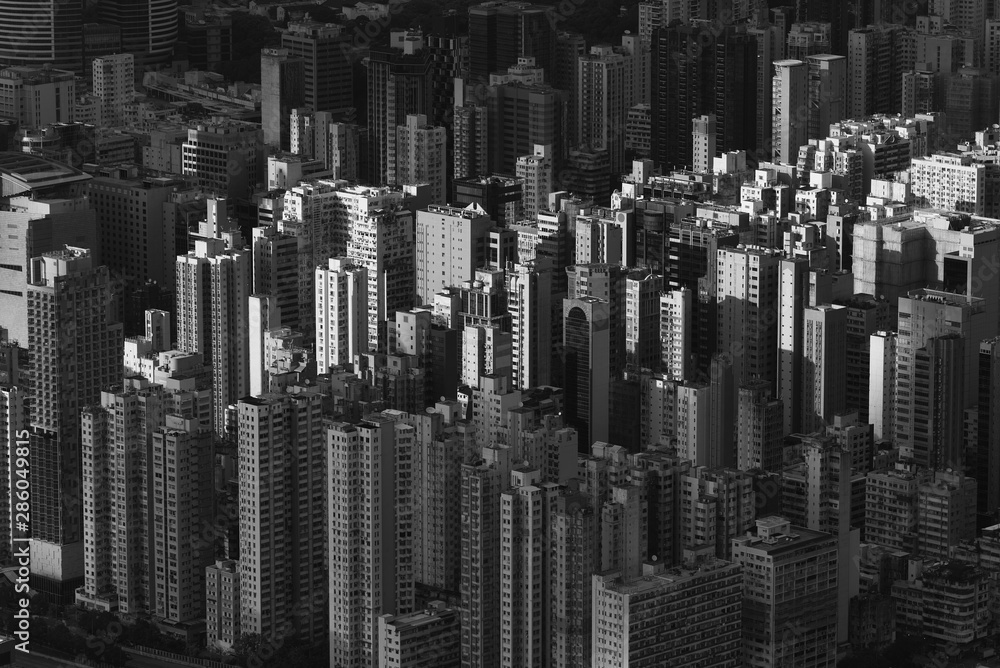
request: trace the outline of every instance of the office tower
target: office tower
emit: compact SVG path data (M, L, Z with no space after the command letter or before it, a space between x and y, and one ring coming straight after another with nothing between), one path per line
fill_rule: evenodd
M693 148L692 161L692 170L697 173L711 173L713 162L716 156L717 134L717 124L715 115L702 115L692 119Z
M597 298L608 303L609 317L610 372L612 377L617 377L625 367L626 355L626 295L628 271L622 266L615 264L598 264L578 264L566 269L568 290L566 295L570 299L588 297Z
M241 635L240 622L240 614L232 614L240 609L239 561L224 558L205 568L206 630L207 647L220 651L226 651L232 648Z
M772 25L763 25L756 28L748 28L747 33L756 41L757 59L755 82L756 100L756 153L769 159L772 128L772 83L774 68L774 62L783 59L785 47L784 42L785 36L779 27Z
M751 380L763 380L775 387L777 363L779 270L781 258L777 251L754 246L738 248L722 248L718 249L717 287L718 321L717 348L721 353L729 355L732 361L734 381L737 386Z
M906 61L903 42L906 38L902 26L890 24L880 24L851 30L848 37L848 70L849 80L846 117L859 118L877 113L888 114L898 113L903 109L901 80L904 71L911 69L912 64Z
M616 572L595 574L593 578L594 603L592 630L594 668L641 664L648 661L662 662L666 665L688 668L710 661L712 665L731 667L741 665L741 619L745 614L742 603L743 578L737 565L713 559L688 567L669 568L662 562L644 563L642 579L629 579ZM649 633L648 628L669 628L682 624L687 631L679 635Z
M295 618L299 637L309 643L324 633L325 619L322 605L312 605L327 583L324 531L320 530L328 511L321 501L327 481L328 454L323 447L322 396L318 392L305 390L294 394L265 394L258 397L243 397L238 404L238 446L241 465L239 475L240 541L240 628L243 633L255 633L272 640L284 636L286 622Z
M927 289L913 291L899 300L899 320L897 352L896 426L895 435L902 458L911 458L920 465L961 469L963 460L962 443L962 409L975 404L978 394L978 342L992 335L996 330L987 322L983 299Z
M870 369L868 394L869 398L869 418L873 427L873 437L876 442L895 439L896 409L896 380L897 334L893 332L880 331L870 335Z
M567 92L567 109L572 110L578 109L579 95L577 84L579 80L580 64L580 58L586 56L586 42L582 34L574 32L560 31L556 35L553 70L549 79L550 84L555 88ZM570 146L575 146L579 144L580 130L575 112L567 114L567 123L565 145ZM646 48L648 52L648 40Z
M936 470L934 475L919 486L916 499L917 515L916 551L926 558L948 560L955 546L965 541L973 541L976 535L976 521L977 481L959 472Z
M41 67L46 65L83 74L83 24L84 0L71 0L57 3L50 0L5 0L0 6L4 19L0 28L0 63L15 66Z
M32 258L27 283L27 341L30 358L30 447L32 519L32 587L58 600L69 601L84 575L84 565L81 486L81 408L98 403L101 390L121 380L122 326L116 322L112 281L106 267L95 267L89 250L69 247Z
M95 59L93 63L93 95L99 98L101 106L100 123L106 127L115 127L124 124L123 112L126 105L132 102L134 95L135 78L134 69L134 56L128 52L122 54L103 56Z
M0 174L11 187L2 196L4 210L0 212L0 219L6 228L7 242L0 250L0 312L4 313L2 324L11 339L26 345L28 340L27 289L31 260L47 252L60 250L67 245L91 248L91 258L99 257L99 248L96 216L86 196L86 185L91 177L78 170L63 164L34 156L11 152L0 155Z
M40 129L54 123L72 123L75 119L76 86L73 72L46 67L25 65L0 69L0 106L3 110L4 117L16 120L22 130Z
M973 443L967 443L967 451L972 453L971 461L967 461L967 469L977 482L977 507L979 518L978 526L992 524L1000 509L1000 434L1000 415L989 407L994 406L1000 389L1000 339L994 338L979 342L978 392L976 408L973 414L974 426L972 433Z
M549 544L549 524L559 487L554 482L540 482L540 473L536 470L515 469L511 475L511 488L500 495L500 623L500 666L535 665L542 663L550 648L551 636L548 593L551 574L551 556Z
M462 526L461 531L462 575L461 588L462 610L462 665L479 668L496 667L500 665L500 496L509 486L510 464L509 451L485 447L482 457L462 464Z
M518 157L515 169L515 176L522 181L523 201L523 217L530 221L536 221L539 212L547 208L548 197L554 188L554 164L551 146L541 145L535 145L533 153Z
M210 364L213 371L213 428L219 436L226 433L226 410L249 391L249 367L247 299L253 286L249 253L230 244L239 233L225 233L229 240L224 240L218 231L226 219L226 200L210 200L205 238L196 240L194 250L176 259L177 285L176 300L178 346L183 352L201 353L206 364Z
M579 142L597 150L607 151L610 157L612 174L620 174L624 168L624 146L626 113L631 106L634 95L633 66L633 56L622 49L606 45L592 46L590 53L580 58L578 86L578 108L571 113L577 114L580 134Z
M416 668L420 666L447 668L457 668L461 667L460 654L460 610L449 608L441 601L431 601L426 609L404 615L381 615L378 619L378 649L377 664L381 668Z
M313 313L301 313L299 308L298 241L294 236L279 232L276 225L265 227L253 227L251 248L253 261L253 294L270 296L280 315L280 320L271 325L275 328L282 324L297 329L301 328L303 319L312 321ZM308 329L299 331L312 331Z
M346 257L329 258L328 268L316 267L316 350L317 370L323 374L331 367L355 363L356 358L369 350L368 323L368 277L366 268L357 266Z
M102 391L100 405L87 407L81 414L82 442L82 502L84 522L85 585L77 595L78 601L108 608L114 607L123 614L141 614L150 612L151 575L146 567L153 559L149 549L155 546L149 527L151 495L134 493L134 487L149 485L153 479L147 472L163 468L153 466L148 448L152 433L163 421L163 394L161 386L151 386L145 379L128 379L123 390ZM165 567L165 554L160 554L160 567ZM166 545L166 535L160 544Z
M809 55L805 60L808 66L809 122L807 134L808 138L820 138L828 135L830 125L847 117L847 59L843 56L825 54Z
M791 165L797 161L799 147L807 143L808 138L809 100L809 65L803 61L786 59L774 62L774 74L772 86L772 105L773 109L772 124L772 159L777 162Z
M290 57L303 60L304 66L302 85L304 105L316 112L326 112L347 109L354 106L353 93L353 78L349 55L345 48L350 41L341 25L311 21L290 22L281 35L281 48L288 51Z
M491 172L502 174L515 174L518 157L532 153L536 145L551 145L555 162L559 163L568 147L564 144L565 118L570 112L567 107L567 94L541 82L525 83L516 79L511 81L488 86L486 93L489 156L488 163ZM523 67L533 67L530 63Z
M177 0L102 0L99 6L101 22L117 26L121 32L122 50L137 55L143 66L166 63L171 59L177 38L179 17Z
M458 206L479 205L494 222L496 226L501 228L510 226L522 219L522 184L520 180L509 176L493 175L489 176L453 180L455 191L452 204Z
M289 49L285 48L272 49L268 48L261 51L261 113L264 144L279 150L286 151L290 149L290 115L292 110L305 105L305 62L300 58L292 55Z
M402 208L403 193L385 188L373 188L358 186L341 188L339 198L347 205L352 216L346 256L358 266L366 268L368 279L368 333L369 347L374 349L386 343L386 320L396 311L412 308L415 296L414 275L414 224L412 211Z
M792 526L783 518L772 516L757 520L757 535L733 540L733 562L753 569L754 577L745 576L743 584L743 635L744 665L769 668L787 664L832 668L836 663L837 631L838 555L836 540L828 534ZM787 592L782 597L776 594L780 591Z
M369 174L365 177L368 182L378 185L395 183L397 126L405 124L406 116L412 114L430 115L432 98L432 63L430 51L426 49L423 36L415 33L392 31L389 47L375 47L370 49L367 77L368 155Z
M835 415L846 412L846 382L847 308L836 305L823 304L804 309L803 317L802 406L801 430L805 433L811 433L832 422Z
M151 280L167 290L173 289L176 236L177 232L174 219L167 217L165 205L184 183L178 178L159 177L141 179L129 171L109 169L97 171L87 185L87 193L101 231L100 257L104 263L133 289ZM134 224L137 210L144 216L143 225Z
M482 208L473 203L464 208L444 205L433 205L417 211L415 260L417 273L417 297L421 304L431 304L434 300L434 295L449 287L457 286L474 277L476 270L486 264L486 237L493 223Z
M220 122L211 124L201 124L188 129L187 140L182 143L182 174L193 178L196 186L219 196L224 196L236 202L249 199L257 183L262 182L264 168L262 131L254 125L235 122Z
M232 20L229 15L213 8L202 5L181 8L180 38L187 46L187 55L190 69L204 71L216 71L221 63L232 60L232 47L233 39ZM120 31L117 27L105 26L117 31L120 45ZM91 32L85 30L85 44ZM86 49L88 56L92 49Z
M587 444L597 441L607 441L609 436L608 411L608 389L611 376L612 351L611 332L612 328L610 306L606 300L586 296L581 298L565 299L563 303L563 339L565 362L566 409L569 423L579 432L581 443Z
M492 73L505 71L507 67L516 64L519 57L533 57L550 77L552 72L556 38L553 25L548 16L548 8L519 2L487 2L469 7L469 75L472 81L486 83Z
M397 126L395 184L411 184L426 183L430 184L430 198L433 203L443 204L447 203L447 133L445 127L433 127L428 124L426 115L406 115L405 124Z
M454 108L456 104L456 79L468 80L469 56L469 36L459 26L460 20L456 14L445 20L450 25L434 27L431 32L425 35L426 47L431 54L432 61L431 76L431 106L428 118L431 125L447 127L449 133L449 143L451 143L452 119ZM449 163L449 175L454 165Z
M699 115L715 115L717 120L717 149L722 152L743 149L753 151L757 134L756 103L757 44L752 36L734 26L724 26L711 44L703 45L703 27L679 24L660 28L653 32L651 109L652 125L652 157L664 169L688 166L692 155L691 121Z
M758 380L747 383L739 388L738 397L738 411L737 468L744 471L759 469L767 471L778 471L782 463L783 433L783 401L772 398L770 386L767 382Z
M336 422L326 428L326 442L329 465L328 485L330 665L351 668L372 665L378 650L379 616L385 614L401 615L414 612L412 472L415 430L400 420L395 412L371 415L356 424Z

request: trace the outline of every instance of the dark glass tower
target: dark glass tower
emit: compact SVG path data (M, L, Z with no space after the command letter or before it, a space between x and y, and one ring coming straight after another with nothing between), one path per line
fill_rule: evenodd
M83 65L83 0L61 0L57 3L50 0L0 0L0 64L7 65L32 66L50 65L55 68L82 73Z

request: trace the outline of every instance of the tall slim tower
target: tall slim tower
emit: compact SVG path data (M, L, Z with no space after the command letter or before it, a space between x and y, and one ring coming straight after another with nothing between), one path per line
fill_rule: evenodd
M352 65L349 53L344 47L350 44L350 39L344 32L344 28L337 24L326 24L312 21L290 22L281 37L281 47L288 50L291 56L302 60L304 64L303 96L305 105L315 112L341 111L354 107Z
M373 414L356 424L340 422L330 424L326 431L326 447L329 464L328 489L330 666L345 668L360 668L374 665L378 642L378 617L384 614L409 614L414 609L413 550L413 460L415 444L415 429L400 419L404 415L393 410L380 414Z
M219 436L225 433L227 408L249 392L248 301L252 286L250 255L238 247L239 231L218 233L219 226L227 221L225 200L209 200L208 220L203 225L207 234L195 242L195 250L177 258L177 289L176 293L179 348L183 351L201 353L206 363L211 365L213 376L213 427Z
M290 122L292 110L303 106L305 102L305 64L303 60L292 55L288 48L274 49L268 48L261 51L261 116L265 144L284 151L290 150Z
M581 143L597 150L607 150L611 161L611 173L617 175L623 171L624 159L625 119L634 95L634 84L632 77L633 56L622 49L607 45L593 46L588 54L580 58L577 99L578 107L576 111Z
M124 119L123 114L125 105L132 102L135 87L134 56L128 53L104 56L94 59L93 66L93 94L101 100L101 125L111 127L121 125Z
M94 266L89 250L70 247L32 259L28 284L28 348L30 356L31 421L30 456L32 483L32 587L54 596L57 600L72 601L75 586L82 583L84 564L81 486L81 408L100 402L101 390L120 381L122 369L122 325L116 322L113 286L107 268Z
M806 144L808 139L809 103L809 65L801 60L786 59L774 63L774 76L772 80L772 106L773 110L772 123L772 160L786 164L796 164L799 147Z
M353 364L357 356L369 351L368 323L368 278L366 269L356 265L345 257L329 258L328 267L316 267L316 345L317 367L321 373L326 373L331 366Z

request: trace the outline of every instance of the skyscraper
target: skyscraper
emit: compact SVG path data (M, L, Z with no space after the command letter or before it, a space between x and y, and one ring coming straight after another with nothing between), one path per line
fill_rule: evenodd
M172 56L178 32L179 17L177 0L102 0L99 6L101 22L118 26L121 32L122 50L136 54L139 62L143 65L156 65L168 62Z
M494 224L479 205L471 204L463 208L436 204L416 212L416 235L415 260L417 297L420 304L433 304L434 295L450 287L458 287L475 277L476 269L483 267L487 259L487 234Z
M32 475L32 587L58 600L72 601L74 587L81 583L84 574L80 409L99 402L101 390L117 383L121 376L122 327L114 317L114 292L107 268L95 267L89 250L69 247L32 259L27 289L28 350L31 357L30 459Z
M608 393L611 376L612 352L612 325L609 301L586 296L563 301L563 324L565 364L566 410L568 423L579 432L581 444L589 444L595 441L607 441L609 437L609 400Z
M722 152L741 149L751 151L756 149L757 125L757 43L744 29L727 24L707 46L700 41L705 34L700 26L676 24L657 29L653 34L651 111L652 115L652 158L665 169L690 166L692 154L691 122L693 118L703 115L715 115L717 120L717 148Z
M125 105L131 103L134 96L135 80L133 55L128 53L98 57L93 61L93 94L101 100L101 126L114 127L123 124L123 114Z
M809 66L801 60L786 59L774 63L774 76L772 82L772 160L786 164L793 164L797 162L799 147L807 143L809 124Z
M580 135L579 142L597 150L606 150L610 158L612 174L617 175L624 170L625 123L627 111L632 105L635 84L632 76L633 56L622 49L600 44L591 48L590 53L580 58L577 100L578 108L570 112L576 114Z
M342 26L335 24L326 24L313 21L290 22L281 35L281 47L288 50L290 56L302 60L304 65L302 87L304 104L315 112L340 111L353 107L353 79L351 61L345 48L350 42Z
M368 324L368 284L367 269L356 265L345 257L329 258L328 268L316 267L316 353L318 370L324 374L332 366L354 364L356 357L369 351Z
M8 65L29 66L49 65L56 68L70 70L83 75L83 22L84 0L71 0L60 2L49 0L3 0L0 5L0 63Z
M264 144L285 151L290 150L290 120L292 110L303 106L305 102L305 61L295 56L286 48L273 49L269 48L261 50L261 113Z
M390 182L409 185L424 183L430 184L430 202L442 204L447 203L447 156L449 152L446 128L428 125L427 115L419 114L406 115L405 122L396 128L396 164L393 177Z
M516 64L518 57L532 57L551 77L555 50L555 32L547 14L548 8L524 2L486 2L469 7L470 64L469 73L471 80L480 83L487 83L491 74L506 71L507 67Z

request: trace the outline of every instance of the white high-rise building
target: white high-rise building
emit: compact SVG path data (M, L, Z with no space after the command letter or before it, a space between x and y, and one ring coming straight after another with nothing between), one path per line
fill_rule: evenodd
M421 304L432 304L435 295L450 287L459 287L466 281L474 278L476 270L486 264L488 235L493 223L484 209L475 203L464 207L441 205L432 205L416 212L416 240L415 253L416 275L416 293Z
M411 613L414 609L412 472L415 438L414 427L402 421L403 413L386 411L355 424L340 422L330 424L326 431L326 449L329 463L328 510L330 665L345 668L366 668L377 664L379 617L384 614L399 615Z
M664 374L672 380L683 381L692 370L690 357L692 349L691 340L693 329L692 303L693 293L689 288L678 288L680 289L663 292L660 297L660 324L661 366Z
M511 318L513 388L524 389L550 384L552 379L553 305L553 271L550 261L546 257L515 265L507 274L508 311Z
M101 56L93 60L93 93L100 101L101 106L100 125L107 127L116 127L123 124L125 107L132 102L135 92L134 56L130 53Z
M881 331L870 336L869 391L869 418L873 426L873 437L876 443L882 440L895 440L896 402L896 361L897 333Z
M431 201L436 204L447 204L448 198L446 179L447 175L447 128L428 125L427 116L421 114L406 116L406 123L396 127L396 162L395 183L412 185L413 184L426 183L431 185Z
M411 308L415 297L413 256L414 219L411 211L402 207L403 192L385 187L348 186L338 190L338 197L347 208L349 236L346 255L356 264L366 269L368 278L368 326L369 348L375 348L386 342L386 321L393 312Z
M692 119L692 170L696 173L711 173L717 152L717 120L715 115L703 115Z
M366 268L358 266L345 257L329 258L327 267L316 267L316 354L318 370L325 373L330 367L354 363L357 356L369 351L368 323L368 278Z
M786 164L796 164L800 146L807 144L810 112L809 107L809 65L801 60L786 59L774 62L774 76L772 80L772 157L774 161Z
M248 299L252 284L250 254L239 248L239 231L219 232L227 221L225 200L209 200L208 216L203 225L204 237L196 238L194 251L177 257L176 268L177 281L176 296L179 349L185 352L202 353L205 363L211 364L213 375L213 427L220 436L225 432L227 408L249 393Z
M913 195L926 206L934 209L963 212L978 215L984 215L986 206L986 190L988 166L982 162L977 162L970 156L947 154L936 154L925 157L914 158L911 162L910 171L910 181Z
M462 345L461 368L459 382L467 386L478 386L481 376L499 374L510 377L511 371L511 333L503 332L499 327L466 325L462 335Z

